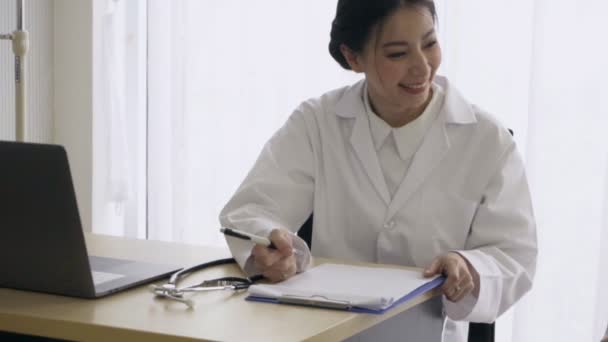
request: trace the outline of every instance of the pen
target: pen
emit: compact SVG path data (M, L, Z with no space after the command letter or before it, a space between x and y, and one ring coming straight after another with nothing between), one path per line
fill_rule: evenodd
M268 238L256 235L243 231L231 228L221 228L220 230L223 234L244 240L249 240L257 244L262 245L271 249L277 249L275 245ZM293 249L293 253L297 255L302 255L301 251Z

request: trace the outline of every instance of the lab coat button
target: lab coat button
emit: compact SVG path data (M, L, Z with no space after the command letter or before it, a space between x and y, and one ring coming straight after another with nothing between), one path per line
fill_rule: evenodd
M395 222L393 221L389 221L384 224L384 228L387 229L393 228L395 226Z

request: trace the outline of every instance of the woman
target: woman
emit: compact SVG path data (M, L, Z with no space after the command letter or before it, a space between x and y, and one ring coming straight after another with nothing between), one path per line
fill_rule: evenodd
M273 281L281 281L307 269L311 258L306 244L294 234L314 211L312 255L340 259L424 267L426 277L442 273L448 276L442 288L446 322L443 341L466 341L467 322L492 322L531 288L537 256L535 224L523 164L510 133L488 114L468 102L445 78L435 75L441 61L441 52L435 32L436 13L433 2L428 0L339 0L331 31L330 54L342 67L365 75L365 79L354 85L335 90L303 103L266 145L253 168L220 215L222 225L269 236L279 250L273 250L228 239L231 252L247 273L262 273ZM292 249L303 251L296 257Z

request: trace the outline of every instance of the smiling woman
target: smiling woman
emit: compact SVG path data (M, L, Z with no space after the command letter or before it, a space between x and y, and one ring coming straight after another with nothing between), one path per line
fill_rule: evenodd
M306 272L310 255L348 260L421 267L427 277L443 273L447 278L442 287L445 324L442 331L430 328L427 333L443 333L443 341L467 342L469 322L493 322L530 290L535 271L537 250L535 221L523 163L510 133L494 117L467 100L449 80L435 74L441 63L441 53L435 31L435 7L431 0L339 0L331 31L330 54L343 67L364 75L364 80L329 92L300 104L287 121L266 144L252 169L219 215L222 225L270 238L279 250L245 246L239 241L227 239L235 259L246 272L263 274L272 281L282 281L300 272ZM405 336L414 329L424 329L413 321L397 316L398 325L379 329L365 338L371 340L389 340L391 336ZM314 211L310 251L303 240L294 235ZM420 322L431 322L430 316L421 318ZM289 252L294 248L300 252L299 256Z

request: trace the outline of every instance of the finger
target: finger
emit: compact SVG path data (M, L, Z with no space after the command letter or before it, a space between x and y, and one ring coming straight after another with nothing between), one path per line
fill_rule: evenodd
M459 269L458 272L461 276L459 280L452 285L448 285L446 292L446 297L451 300L455 302L460 300L473 290L474 284L471 276L466 269Z
M467 284L465 285L461 285L460 287L460 291L457 292L450 300L454 302L458 302L461 300L470 293L471 293L473 289L473 285L471 284Z
M448 261L444 263L443 272L446 277L446 279L442 287L442 291L449 297L456 295L454 290L458 288L461 281L460 277L460 273L459 269L455 263Z
M456 289L452 291L452 293L448 299L454 302L457 302L461 300L472 291L474 286L472 282L468 282L464 281L454 287Z
M445 282L444 284L441 288L442 294L449 299L453 298L457 293L457 289L455 285L451 284L453 285L446 286Z
M463 265L456 260L448 256L445 259L443 270L443 272L448 278L452 277L460 281L461 275L461 267L463 267Z
M296 259L294 255L287 257L284 262L284 269L289 278L297 273L297 266Z
M449 301L453 302L457 302L457 297L459 293L459 291L456 287L452 287L447 290L447 293L444 293L444 294Z
M278 251L270 249L260 245L256 245L252 250L252 254L254 258L254 263L255 267L259 270L264 270L270 267L277 262L283 257Z
M459 284L454 283L449 285L444 288L442 288L443 292L444 295L451 301L456 301L462 290L463 290Z
M291 256L283 259L264 271L263 275L271 281L276 282L282 281L288 279L296 273L296 268L295 257Z
M262 273L264 277L273 283L279 282L285 280L288 276L276 269L269 269L267 270L266 270Z
M273 249L268 248L260 245L256 245L252 250L252 254L257 261L265 266L269 266L273 264L281 258L281 256L279 252Z
M424 271L424 273L423 273L425 277L430 277L434 275L442 273L441 272L441 267L442 269L441 262L442 264L441 258L436 258Z
M461 278L462 273L460 265L455 261L450 259L447 259L444 263L443 269L443 273L447 278L448 280L452 281L456 284L460 283L462 276Z
M275 268L290 275L295 274L296 264L296 259L294 255L286 257L283 258L273 265L273 268Z
M453 287L446 289L443 293L444 296L450 301L454 302L454 296L456 293L455 288Z
M271 232L270 239L271 241L279 252L285 256L289 256L293 254L293 244L291 238L291 234L283 229L275 229Z
M472 277L468 270L465 263L454 260L456 262L451 262L448 273L455 276L455 282L451 291L451 297L450 295L452 301L459 301L465 296L472 290L474 286Z

